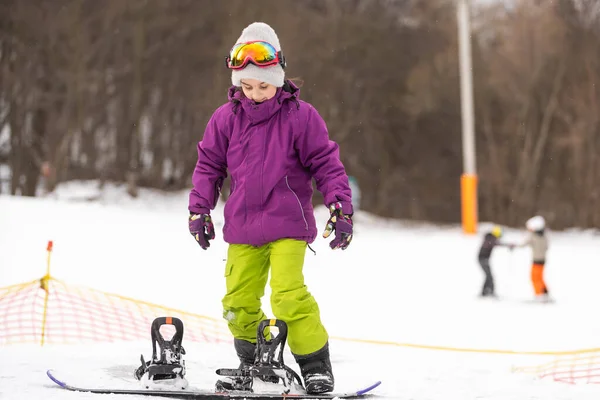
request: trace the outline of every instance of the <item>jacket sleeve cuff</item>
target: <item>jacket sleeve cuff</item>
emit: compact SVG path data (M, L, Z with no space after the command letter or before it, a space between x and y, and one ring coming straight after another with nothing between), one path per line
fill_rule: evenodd
M189 209L190 213L193 214L210 214L210 209L204 207L194 206L190 206Z

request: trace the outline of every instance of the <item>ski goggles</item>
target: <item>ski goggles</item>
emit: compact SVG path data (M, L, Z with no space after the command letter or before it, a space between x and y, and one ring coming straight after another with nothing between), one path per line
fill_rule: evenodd
M277 51L270 43L262 41L251 41L253 42L239 43L234 45L226 59L227 68L232 69L243 69L250 63L260 67L265 67L280 64L284 69L286 65L285 60L281 51Z

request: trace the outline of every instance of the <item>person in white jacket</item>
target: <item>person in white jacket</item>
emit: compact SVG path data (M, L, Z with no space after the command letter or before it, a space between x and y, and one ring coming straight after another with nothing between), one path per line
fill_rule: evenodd
M522 243L511 246L514 247L531 247L532 253L531 279L535 294L536 300L544 302L551 300L548 289L545 283L543 276L546 260L546 256L548 249L548 240L545 234L546 226L544 218L538 215L531 218L526 222L526 227L529 233L525 240Z

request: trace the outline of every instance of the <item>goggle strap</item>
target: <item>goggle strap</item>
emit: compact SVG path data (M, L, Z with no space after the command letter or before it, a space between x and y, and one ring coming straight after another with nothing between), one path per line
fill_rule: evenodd
M287 64L286 61L286 60L281 50L277 52L278 59L279 61L279 65L281 65L282 69L285 69Z

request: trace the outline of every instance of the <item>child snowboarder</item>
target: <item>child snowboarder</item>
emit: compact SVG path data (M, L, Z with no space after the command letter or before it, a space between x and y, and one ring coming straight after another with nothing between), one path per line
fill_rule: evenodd
M260 307L270 271L271 305L275 317L287 323L289 347L300 368L306 391L311 394L330 392L334 389L334 378L331 366L327 332L321 321L318 305L304 283L303 266L307 245L316 239L317 232L312 203L312 178L322 195L330 213L323 236L327 237L334 232L335 239L329 244L332 249L346 249L353 238L353 209L348 177L340 158L338 145L329 138L326 124L312 105L299 99L299 89L290 81L284 79L285 62L277 34L268 24L256 22L246 27L226 58L233 85L229 90L229 101L217 109L209 120L202 140L198 145L198 160L192 177L193 185L189 201L189 230L200 246L206 250L216 235L209 211L215 208L223 181L229 172L231 176L231 193L225 205L223 235L229 245L225 273L226 293L222 300L224 317L234 338L234 346L241 363L252 364L255 358L257 326L267 318Z
M493 249L497 246L509 246L499 240L503 234L503 229L499 226L495 225L489 232L485 234L479 251L478 258L479 263L485 275L485 279L481 293L481 297L496 297L493 276L491 269L490 259L492 254Z
M548 248L548 241L545 232L546 225L545 220L542 216L535 216L526 221L526 227L529 233L526 239L521 243L510 247L531 247L532 253L531 279L534 290L536 301L544 302L548 302L552 300L549 295L548 289L543 278L543 274L546 260L546 255Z

